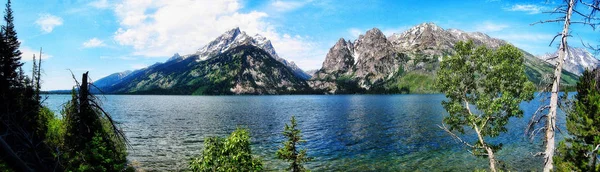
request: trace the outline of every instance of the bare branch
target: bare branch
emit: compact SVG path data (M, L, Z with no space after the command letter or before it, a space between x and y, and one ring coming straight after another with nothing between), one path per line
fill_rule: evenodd
M552 20L540 21L530 24L532 26L538 24L549 23L564 22L564 19L554 19L556 20Z
M600 11L600 5L599 7L596 3L596 5L584 2L583 0L580 0L580 3L589 7L592 8L592 11L591 15L595 14L594 13L594 11Z
M546 154L543 152L538 152L535 154L531 153L533 157L534 156L541 156Z
M551 46L553 42L554 42L556 38L562 35L563 34L559 33L558 34L554 36L549 45L550 46Z
M445 131L451 135L455 140L456 141L457 141L464 144L469 147L472 148L476 148L476 147L472 145L465 141L464 141L458 136L452 132L443 124L441 125L443 126L438 125L439 128Z

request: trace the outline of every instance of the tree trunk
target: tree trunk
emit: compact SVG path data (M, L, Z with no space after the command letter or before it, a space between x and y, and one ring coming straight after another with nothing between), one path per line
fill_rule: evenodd
M485 147L485 148L488 154L489 164L490 162L490 168L492 172L496 172L495 161L495 159L493 151L490 147L486 146Z
M576 0L570 0L568 6L567 12L565 16L565 20L563 29L561 39L559 50L559 54L556 66L554 73L554 78L552 88L550 103L550 110L547 116L546 129L545 137L546 147L544 154L544 167L543 171L546 172L553 170L553 158L555 147L555 138L556 118L558 102L558 95L561 76L564 59L567 54L567 40L569 32L570 21L575 1Z
M598 171L598 169L596 169L596 165L598 160L598 155L597 153L600 146L600 144L598 144L592 152L592 158L593 156L592 164L590 169L592 169L594 171Z
M479 142L481 143L483 147L486 151L487 152L490 165L490 168L491 172L496 172L495 161L494 153L492 149L488 146L485 144L483 136L482 136L479 128L477 125L473 124L475 130L478 137Z

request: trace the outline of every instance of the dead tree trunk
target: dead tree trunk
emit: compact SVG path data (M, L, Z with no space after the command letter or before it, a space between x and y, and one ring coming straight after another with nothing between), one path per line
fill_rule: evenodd
M37 102L40 102L41 97L40 96L41 85L40 84L41 76L41 72L42 54L42 48L40 48L39 61L37 65L37 69L35 71L37 72L35 77L37 78L35 82L36 82L35 93L36 93L35 98Z
M575 4L575 0L569 0L569 2L566 13L564 23L559 50L559 54L554 73L554 78L552 86L550 104L550 108L548 116L547 114L546 131L545 136L546 148L544 154L544 167L543 171L546 172L553 170L553 157L555 149L555 138L556 118L558 102L558 96L561 76L563 64L565 58L567 54L567 47L568 49L567 40L568 36L571 17L572 12Z

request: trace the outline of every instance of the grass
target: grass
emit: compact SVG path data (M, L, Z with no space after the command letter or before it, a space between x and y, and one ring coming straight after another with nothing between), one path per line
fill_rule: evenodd
M394 85L397 86L398 90L402 90L408 88L408 92L411 93L423 94L438 93L438 92L435 88L435 74L429 74L412 71L411 72L407 72L403 75L396 79L396 81Z

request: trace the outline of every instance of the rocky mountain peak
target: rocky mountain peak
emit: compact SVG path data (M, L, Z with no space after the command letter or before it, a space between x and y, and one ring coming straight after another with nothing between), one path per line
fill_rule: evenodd
M372 28L372 29L367 31L365 35L365 37L374 38L385 38L385 36L382 31L377 28Z
M355 61L353 55L352 56L353 50L352 52L353 47L348 47L352 44L347 43L343 38L340 38L335 45L331 48L327 54L324 62L323 62L321 71L316 73L315 77L323 76L335 73L333 77L337 77L338 74L344 73L350 70Z
M346 40L344 38L340 38L336 43L334 46L346 46L347 44Z
M388 38L392 43L395 49L400 52L405 52L411 54L422 54L430 56L442 56L453 51L454 44L460 41L465 41L472 40L477 45L484 45L492 48L496 48L508 42L496 38L492 38L485 34L480 32L467 32L456 29L444 29L433 23L422 23L407 30L400 34L394 34Z
M384 80L397 70L399 66L399 56L394 50L392 45L381 30L374 28L359 36L353 43L340 38L333 47L329 50L321 69L313 75L316 81L310 83L320 89L331 86L331 79L335 79L341 77L356 77L359 86L368 89L372 84L380 82Z
M167 60L167 61L171 61L181 59L182 59L184 58L177 53L175 53L172 57Z
M584 48L574 47L569 47L567 51L567 56L565 59L563 67L566 70L577 75L581 75L585 69L594 69L600 67L600 60L596 59L593 55ZM538 58L543 60L552 64L556 64L558 54L558 50L557 52L550 54L546 54L541 56L537 56Z
M224 33L223 36L227 36L228 35L232 37L234 37L241 33L241 29L240 31L239 27L236 27L232 29L226 32L225 31L225 35Z
M259 34L253 36L249 36L246 32L240 30L238 26L226 32L215 39L200 49L193 55L198 58L197 61L202 61L236 47L244 45L250 45L258 47L262 49L268 53L272 57L294 71L297 76L307 80L311 76L307 74L301 69L292 62L290 62L278 56L270 40L263 36ZM185 58L190 56L184 56Z

